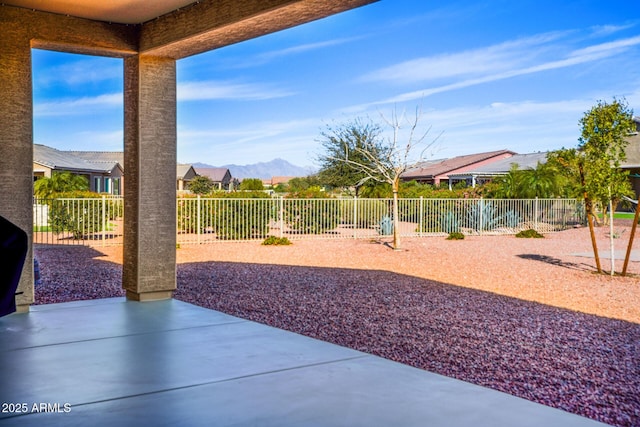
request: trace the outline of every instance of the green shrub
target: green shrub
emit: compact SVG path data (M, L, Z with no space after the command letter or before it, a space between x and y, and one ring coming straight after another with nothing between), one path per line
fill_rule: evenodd
M302 234L320 234L336 228L340 218L340 207L337 199L323 200L321 199L331 199L327 194L316 187L312 187L302 192L290 193L286 198L291 200L287 200L284 205L284 220L291 229Z
M442 231L452 234L458 232L460 227L459 226L458 220L456 216L453 212L449 211L441 213L440 223L440 227Z
M520 238L543 238L544 236L533 229L526 229L528 230L523 230L516 234L515 237Z
M262 238L267 235L269 224L276 211L274 207L276 202L265 192L258 191L254 192L228 192L213 193L213 197L197 199L193 197L182 197L178 200L177 213L178 230L183 233L212 232L216 233L217 238L223 240L240 240L258 237ZM230 199L251 199L249 200L228 200Z
M56 194L57 199L52 199L47 201L49 208L49 224L53 232L57 234L65 232L71 232L74 239L81 239L90 236L91 234L103 231L103 225L108 227L110 225L104 223L103 220L112 220L122 214L122 204L110 199L106 199L106 203L104 204L99 194L87 191L72 191L74 192L60 193ZM87 200L64 200L66 199L89 199ZM105 207L106 212L102 212ZM103 213L106 215L103 219Z
M451 232L446 239L449 240L463 240L465 237L463 233L459 232Z
M242 200L214 201L211 209L213 222L212 227L218 239L227 240L236 240L247 239L266 236L269 229L269 223L274 217L276 200L272 199L267 193L258 191L254 192L225 193L219 198L224 199L256 199L254 200Z
M268 236L262 243L262 245L290 245L292 244L290 240L288 238L284 237Z
M342 223L345 224L353 225L357 228L369 228L379 224L383 216L386 215L389 209L387 205L384 201L375 199L349 199L343 200L340 205L342 210L341 215Z

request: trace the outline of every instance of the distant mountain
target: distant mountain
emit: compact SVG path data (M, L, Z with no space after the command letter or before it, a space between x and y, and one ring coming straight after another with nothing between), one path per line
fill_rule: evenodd
M246 178L253 178L268 179L277 176L291 176L300 177L307 176L316 172L313 168L296 166L285 160L279 158L266 162L262 162L246 165L229 164L220 166L214 166L203 163L193 163L194 168L203 167L223 167L229 169L232 177L241 179Z

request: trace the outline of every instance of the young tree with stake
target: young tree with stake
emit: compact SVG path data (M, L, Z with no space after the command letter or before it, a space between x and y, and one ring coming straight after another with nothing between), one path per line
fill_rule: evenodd
M330 152L326 154L325 159L347 165L350 171L361 178L354 184L358 187L369 181L374 181L391 184L393 194L393 249L400 250L398 194L402 174L422 161L426 151L436 143L440 135L431 141L425 142L431 128L421 133L419 129L419 124L422 117L421 107L417 107L413 116L409 117L404 111L400 114L394 109L390 119L381 114L381 118L385 125L391 129L391 136L383 138L381 133L373 132L374 137L360 139L357 144L349 144L344 140L344 149L339 157ZM378 130L380 126L367 124L358 119L355 123L364 126L363 130L371 129ZM337 128L336 136L344 134L344 130L353 124ZM371 136L370 132L360 132ZM423 149L415 156L419 148Z

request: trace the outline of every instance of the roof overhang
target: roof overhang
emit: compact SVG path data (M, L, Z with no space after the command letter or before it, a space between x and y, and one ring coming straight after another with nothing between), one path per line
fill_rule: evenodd
M374 2L379 0L244 0L240 2L235 0L5 0L0 5L0 15L5 15L5 21L28 26L33 47L69 52L122 57L135 54L142 54L177 59L183 58L254 38L332 15Z
M140 24L152 20L197 2L194 0L74 0L4 0L3 4L29 9L98 21L125 24Z

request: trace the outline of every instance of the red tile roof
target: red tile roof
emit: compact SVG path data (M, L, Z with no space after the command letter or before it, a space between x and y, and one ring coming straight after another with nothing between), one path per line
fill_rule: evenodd
M430 179L475 164L495 157L499 157L508 154L517 154L509 150L499 150L495 151L459 156L441 160L427 161L409 170L402 175L402 178L407 180L414 179Z

